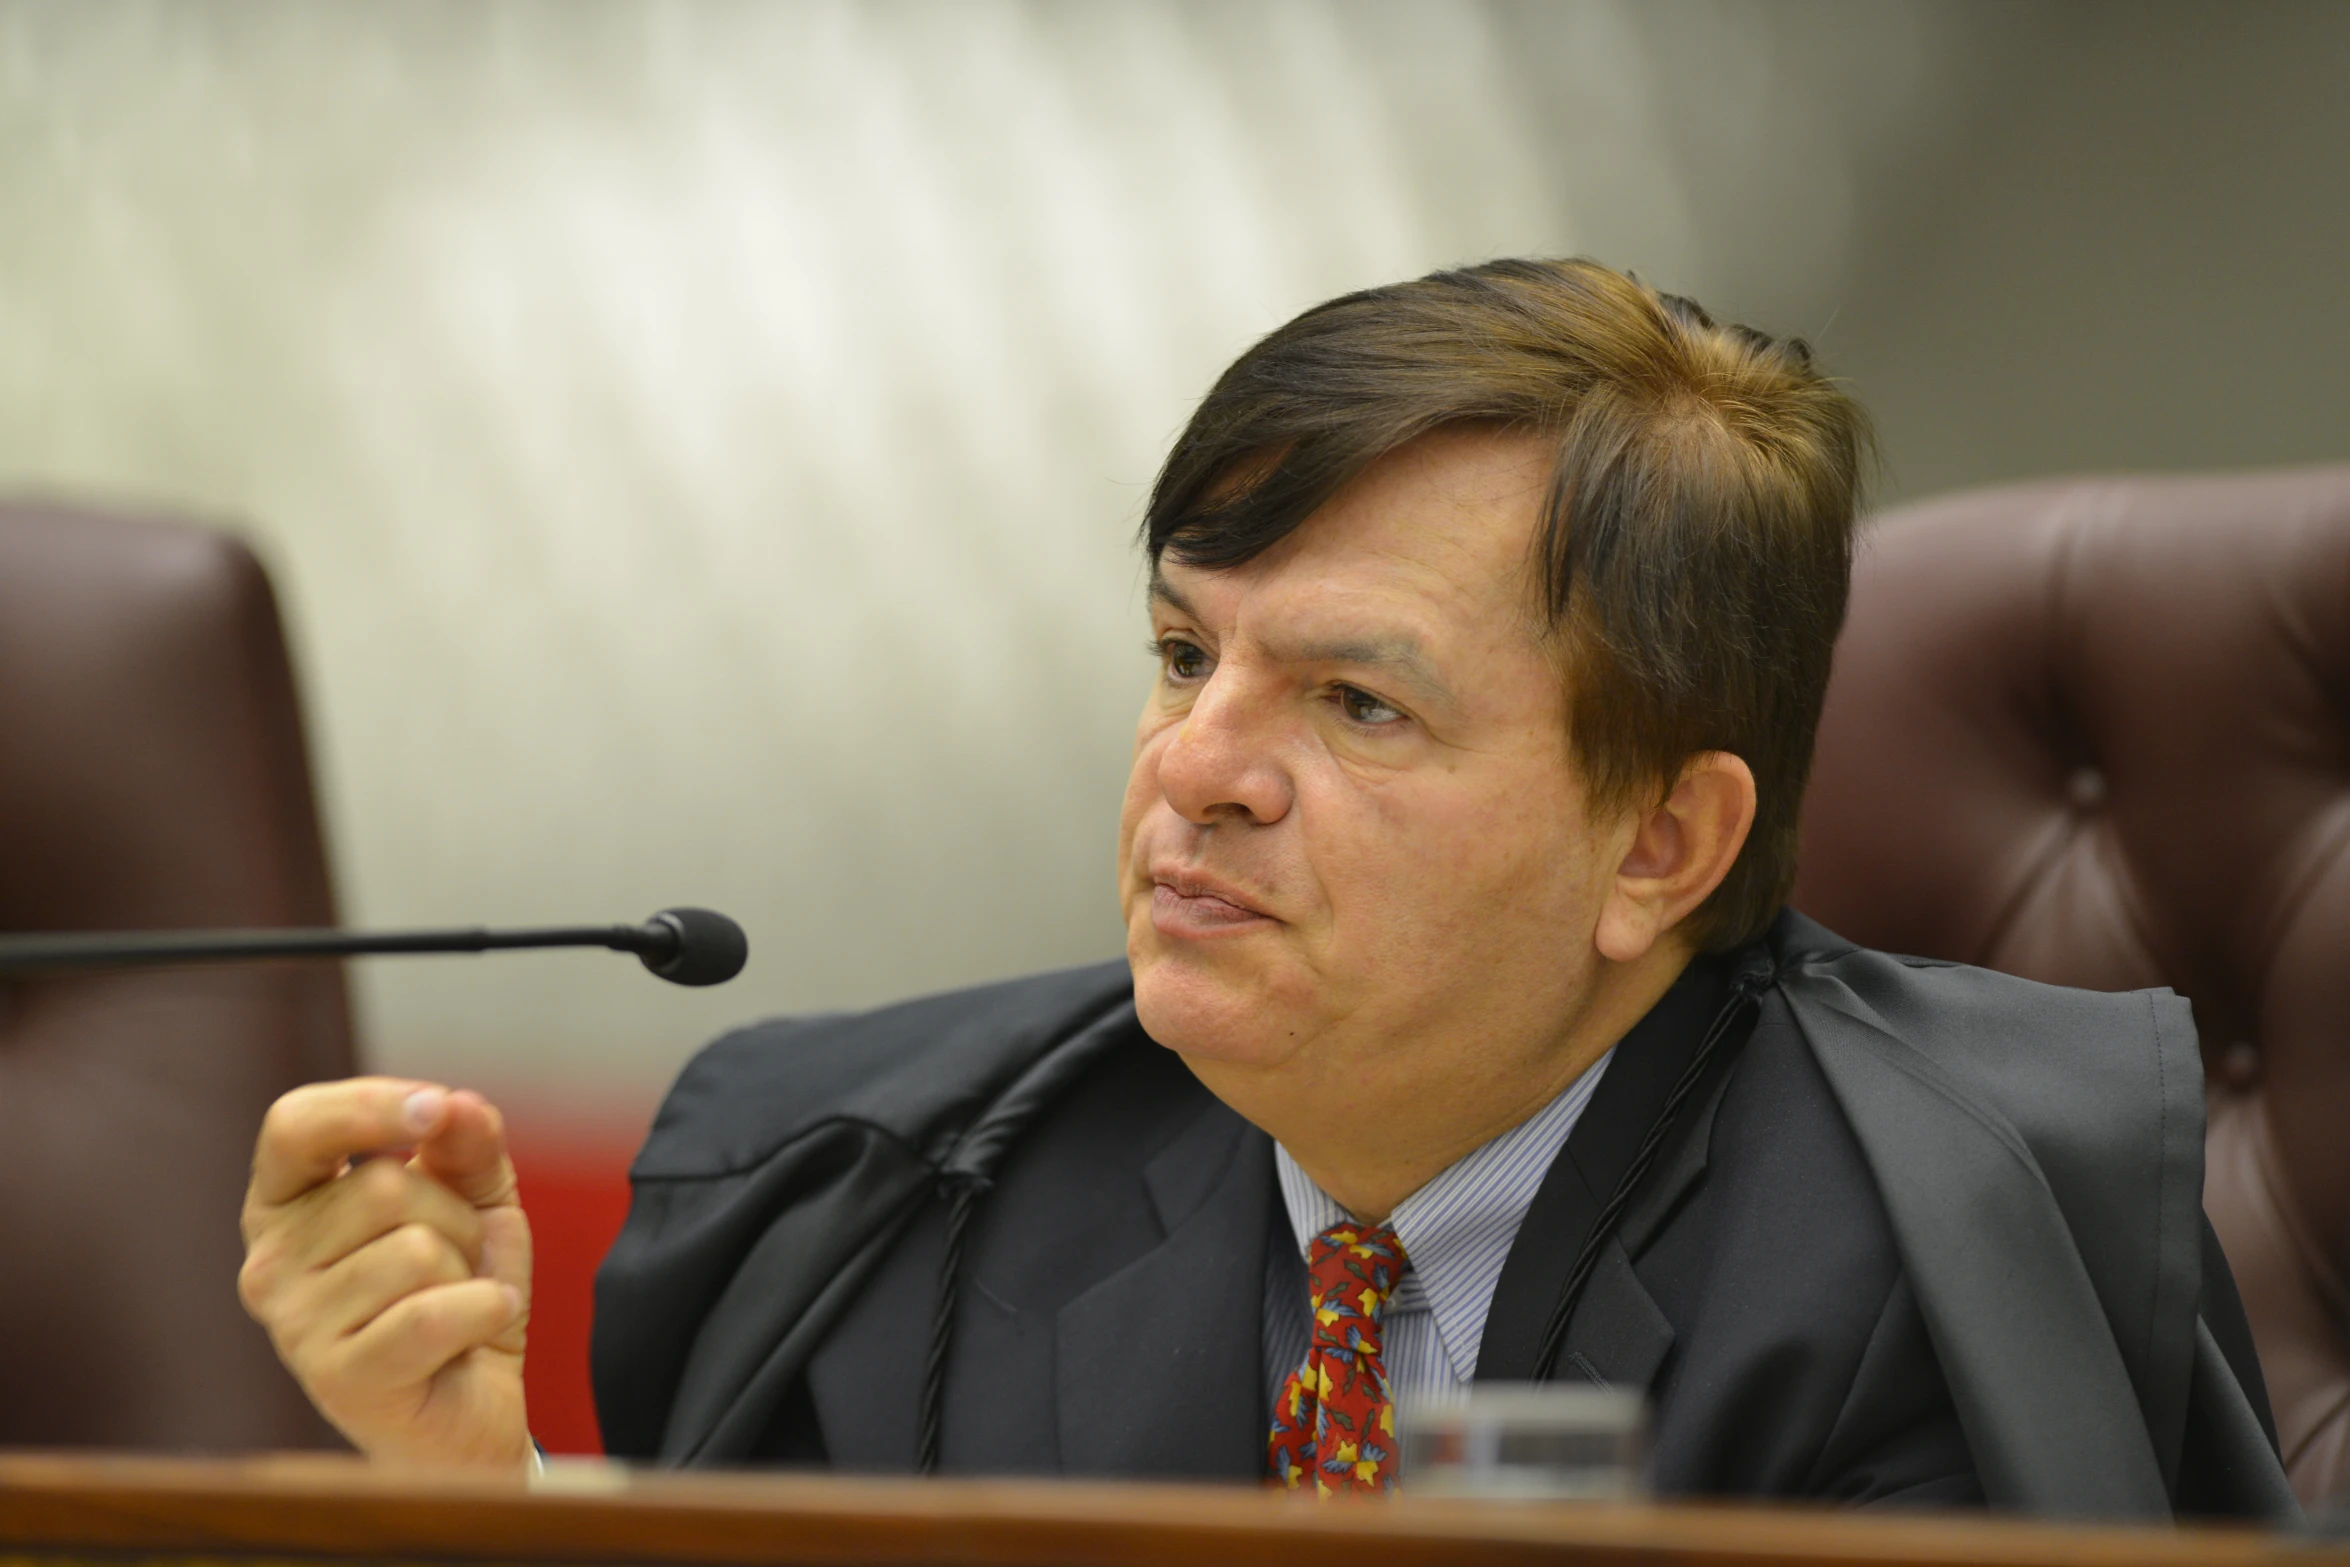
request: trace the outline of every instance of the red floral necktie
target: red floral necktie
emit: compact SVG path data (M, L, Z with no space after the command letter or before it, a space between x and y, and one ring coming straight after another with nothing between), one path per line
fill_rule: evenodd
M1306 1361L1289 1376L1276 1402L1268 1447L1269 1470L1285 1487L1300 1489L1310 1480L1323 1497L1342 1490L1375 1491L1393 1488L1396 1473L1393 1404L1382 1354L1380 1315L1409 1264L1392 1229L1341 1224L1320 1232L1311 1243L1307 1269L1314 1322Z

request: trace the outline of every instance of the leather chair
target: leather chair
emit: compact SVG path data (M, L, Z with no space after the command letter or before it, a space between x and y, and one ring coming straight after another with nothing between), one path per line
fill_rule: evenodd
M271 1099L299 1082L350 1073L354 1056L343 978L333 966L284 964L0 979L0 1444L226 1450L325 1445L333 1441L236 1300L237 1220L254 1134ZM269 583L253 555L229 537L182 525L24 503L0 505L0 932L329 924L334 916L295 693Z
M1909 506L1883 516L1864 536L1805 811L1796 906L1851 939L1887 950L1963 961L2046 981L2100 989L2170 986L2191 1000L2204 1046L2209 1106L2205 1202L2245 1298L2294 1486L2308 1503L2350 1491L2350 830L2350 466L2236 476L2065 481L1986 490Z

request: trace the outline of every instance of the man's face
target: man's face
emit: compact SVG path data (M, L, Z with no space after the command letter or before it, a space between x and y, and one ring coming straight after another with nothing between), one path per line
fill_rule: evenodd
M1464 1095L1526 1071L1565 1034L1595 966L1591 935L1622 844L1588 822L1566 735L1561 678L1530 611L1527 565L1549 458L1536 442L1461 430L1423 438L1382 461L1269 552L1235 569L1207 570L1166 562L1152 608L1162 674L1143 710L1121 827L1121 890L1141 1022L1221 1093L1249 1078L1372 1102L1400 1091Z

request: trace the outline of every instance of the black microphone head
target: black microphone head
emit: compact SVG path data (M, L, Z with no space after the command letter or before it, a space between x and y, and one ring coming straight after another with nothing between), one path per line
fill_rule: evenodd
M747 939L741 927L729 917L711 910L687 907L662 910L646 922L648 932L662 932L670 938L639 953L642 962L653 974L680 985L707 986L726 982L740 973L747 961Z

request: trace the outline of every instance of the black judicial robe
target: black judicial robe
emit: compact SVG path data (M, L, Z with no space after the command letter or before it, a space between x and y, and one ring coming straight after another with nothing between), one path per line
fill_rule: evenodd
M2097 994L1860 949L1789 913L1766 942L1776 974L1745 1037L1703 1080L1601 1256L1570 1321L1559 1374L1645 1388L1653 1398L1652 1479L1659 1493L1989 1505L2061 1517L2295 1516L2235 1287L2201 1209L2203 1106L2200 1062L2187 1004L2168 992ZM1259 1354L1268 1248L1290 1247L1267 1139L1140 1032L1123 963L1038 976L857 1015L769 1022L720 1038L681 1074L635 1165L632 1213L598 1276L592 1368L605 1445L616 1456L699 1466L807 1461L881 1472L913 1470L952 1192L981 1188L958 1263L939 1429L944 1471L1249 1479L1261 1476L1269 1403ZM1721 964L1702 959L1627 1039L1529 1211L1496 1292L1478 1380L1524 1380L1572 1259L1727 989Z

